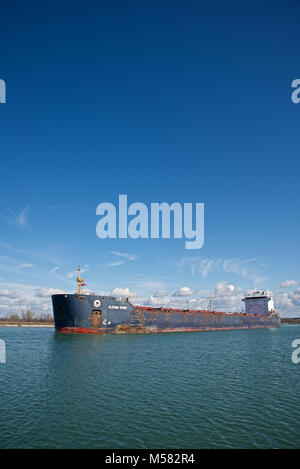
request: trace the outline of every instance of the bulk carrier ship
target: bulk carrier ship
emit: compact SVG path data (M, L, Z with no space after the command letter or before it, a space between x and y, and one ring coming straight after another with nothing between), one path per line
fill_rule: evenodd
M254 291L243 298L245 305L245 312L228 313L215 311L211 308L207 310L201 310L181 309L132 305L128 298L120 298L108 296L100 296L93 294L84 294L83 289L85 285L84 280L80 275L80 267L78 267L77 293L71 294L54 294L52 298L55 329L60 332L71 333L147 333L170 332L201 331L265 328L280 327L280 315L275 311L272 298L264 291Z

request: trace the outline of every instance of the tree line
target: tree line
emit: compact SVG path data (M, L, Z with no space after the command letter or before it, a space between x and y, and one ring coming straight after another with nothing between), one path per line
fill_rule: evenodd
M14 313L7 317L4 317L0 318L0 321L3 322L7 321L12 322L24 322L45 323L53 323L53 315L48 313L47 314L43 313L38 313L33 311L29 309L24 310L26 311L22 311L18 314L19 313Z

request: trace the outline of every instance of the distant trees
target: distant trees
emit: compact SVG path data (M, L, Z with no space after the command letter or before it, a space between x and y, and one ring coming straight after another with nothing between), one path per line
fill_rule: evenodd
M27 309L23 311L22 310L20 314L16 313L11 314L9 317L4 317L0 319L1 322L9 321L14 323L18 322L22 323L23 322L32 323L30 322L37 323L53 323L53 316L48 313L44 313L46 314L40 313L40 314L29 309Z
M21 320L24 322L33 322L36 316L36 313L35 313L29 309L24 310L26 311L22 311L21 316Z
M49 314L44 314L40 320L42 320L46 322L54 322L54 320L53 315L48 313Z
M13 322L18 322L20 319L19 315L17 313L15 314L10 315L9 320Z

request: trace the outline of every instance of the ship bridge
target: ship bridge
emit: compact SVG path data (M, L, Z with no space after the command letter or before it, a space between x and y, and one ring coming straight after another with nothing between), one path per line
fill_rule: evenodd
M270 297L266 290L254 290L247 293L243 299L241 300L245 302L245 313L254 314L269 314L274 312L274 303L272 297Z

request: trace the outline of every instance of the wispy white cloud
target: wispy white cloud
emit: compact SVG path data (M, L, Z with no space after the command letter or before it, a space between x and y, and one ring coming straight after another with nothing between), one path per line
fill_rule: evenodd
M33 268L33 264L29 263L23 263L25 264L21 264L16 267L17 271L18 270L29 268Z
M18 296L16 292L11 291L7 289L2 289L4 290L0 290L0 297L13 298L13 299L18 298Z
M168 295L167 295L163 297L159 297L159 298L152 294L148 298L144 300L144 304L146 305L153 306L159 306L157 307L164 306L168 306L172 304L172 298ZM174 300L173 303L175 303Z
M10 314L17 313L19 314L27 309L30 309L35 312L40 313L52 313L51 294L58 293L62 291L57 289L40 287L35 285L29 285L18 283L4 282L0 281L0 306L1 316L9 316Z
M110 255L111 254L119 258L119 259L108 262L105 264L100 264L99 267L115 267L120 266L128 262L130 262L135 260L139 257L137 255L123 252L115 251L110 251Z
M285 288L296 287L299 283L298 281L294 280L287 280L283 282L280 285L281 288Z
M266 273L266 266L259 257L255 257L244 259L239 259L231 258L227 259L221 258L204 258L195 256L193 257L182 257L176 264L176 272L180 273L187 269L188 269L194 277L197 274L204 278L217 271L222 271L226 273L238 275L244 278L252 280L256 284L266 280L265 271Z
M210 300L212 300L212 306L214 310L223 311L241 311L243 307L242 300L243 294L242 289L226 282L227 281L217 282L212 291L198 292L188 287L180 287L175 293L170 294L165 290L159 295L155 292L151 294L140 303L143 304L153 306L161 306L177 308L187 308L187 302L190 309L208 309L209 307Z
M153 294L154 297L156 298L160 298L164 297L168 295L168 291L166 290L161 289L156 291Z
M300 287L294 290L289 292L282 292L275 296L275 309L282 314L289 316L300 316Z
M144 291L136 291L128 287L116 287L110 294L117 297L128 297L133 304L140 304L152 306L162 306L178 308L187 308L187 298L190 309L208 309L210 299L212 299L212 306L214 310L231 312L238 311L242 311L243 305L241 300L245 293L242 288L224 280L217 282L211 290L197 291L189 287L180 287L172 294L163 288L157 289L147 295L143 295ZM11 314L16 312L20 313L28 308L39 313L43 312L52 313L51 294L64 293L64 290L56 288L33 285L27 285L0 281L0 314L3 316ZM275 298L275 308L283 316L299 316L300 312L300 287L290 292L283 292L274 295L270 292L268 293ZM108 294L110 293L102 291L101 294ZM178 296L178 292L183 293Z
M128 298L136 295L135 294L135 293L129 290L131 289L127 288L122 288L116 287L118 288L114 288L111 294L112 296L117 297L121 297Z
M33 290L34 292L34 296L40 298L50 298L51 295L64 293L65 292L59 289L47 288L37 288Z
M30 205L28 205L22 209L20 213L15 213L12 209L8 209L8 210L12 216L13 217L9 220L14 224L29 228L30 226L28 220L28 216L27 214L30 208Z
M106 264L106 267L114 267L122 265L127 261L124 260L120 260L116 261L113 261Z
M243 291L238 287L225 281L217 282L213 290L209 293L209 298L212 302L213 309L227 311L241 311L243 308L242 299L243 295Z
M130 285L139 292L141 296L152 294L153 290L154 291L156 295L158 291L159 292L166 290L166 286L164 282L161 282L157 280L147 279L142 279L138 278L133 280L128 284ZM164 296L166 295L162 295L160 296ZM166 294L168 294L167 291Z
M185 297L194 295L196 292L189 287L185 286L181 287L171 296L176 297Z
M244 306L242 299L246 293L242 287L224 280L217 282L211 290L196 291L187 286L186 289L180 288L173 294L169 294L167 290L163 289L154 292L145 297L138 293L131 299L134 304L162 307L181 308L187 308L187 298L190 309L209 309L211 300L213 310L217 311L232 312L240 312L244 310ZM275 294L269 290L266 292L275 300L275 308L283 317L288 316L300 316L300 287L290 292L284 292ZM194 293L191 295L185 295L184 292ZM178 292L182 292L182 295L178 295Z
M17 247L9 243L1 242L0 243L0 248L10 252L14 254L21 255L26 255L30 254L30 252L23 249Z
M114 255L125 259L129 261L132 261L138 258L138 256L133 254L122 252L114 251L110 251L110 253Z

